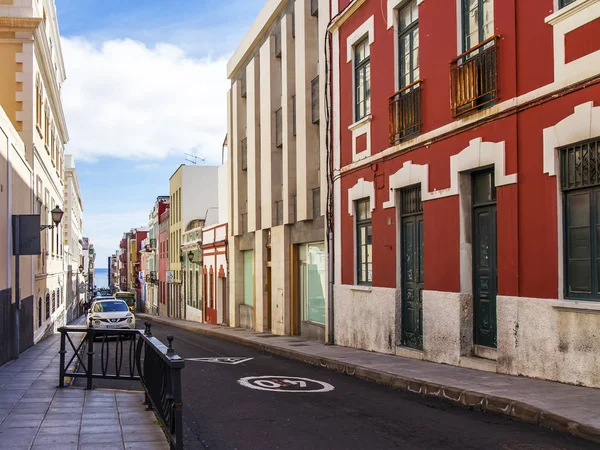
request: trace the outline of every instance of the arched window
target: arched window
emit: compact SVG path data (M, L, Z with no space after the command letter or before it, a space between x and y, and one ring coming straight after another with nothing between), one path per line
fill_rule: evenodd
M43 298L39 297L38 302L38 327L41 327L42 323L42 299Z
M52 311L53 313L56 309L56 293L57 292L53 291L52 296Z
M47 293L45 299L45 318L48 319L50 318L50 295L51 294Z

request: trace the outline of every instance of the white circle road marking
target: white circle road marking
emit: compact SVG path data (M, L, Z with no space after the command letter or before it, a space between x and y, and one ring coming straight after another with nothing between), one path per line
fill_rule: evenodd
M334 390L334 386L328 383L316 380L300 377L278 376L252 376L239 379L238 382L240 385L251 389L275 392L302 392L307 393L328 392Z

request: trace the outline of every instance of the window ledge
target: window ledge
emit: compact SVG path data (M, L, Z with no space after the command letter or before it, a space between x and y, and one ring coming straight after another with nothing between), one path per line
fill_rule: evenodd
M350 285L350 290L354 291L363 292L372 292L372 288L371 286L361 285L352 285L351 287Z
M349 131L353 131L362 126L372 121L372 115L368 115L348 126Z
M553 308L561 311L574 312L588 313L595 314L600 314L600 302L589 301L569 300L560 300L551 302Z
M574 15L595 3L596 3L600 0L579 0L565 7L560 9L549 16L545 18L545 22L553 26Z

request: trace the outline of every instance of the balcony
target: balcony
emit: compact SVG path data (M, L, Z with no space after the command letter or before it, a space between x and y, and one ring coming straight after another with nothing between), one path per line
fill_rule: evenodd
M122 239L120 242L120 248L125 249L127 248L127 241L126 239Z
M119 257L120 262L125 263L127 263L127 255L125 254L121 254Z
M396 145L405 140L420 134L421 130L421 86L422 80L419 79L398 91L389 98L389 139L390 145Z
M451 106L452 113L455 118L470 114L494 103L498 97L498 78L497 47L500 36L496 35L482 42L456 58L450 62L450 72Z

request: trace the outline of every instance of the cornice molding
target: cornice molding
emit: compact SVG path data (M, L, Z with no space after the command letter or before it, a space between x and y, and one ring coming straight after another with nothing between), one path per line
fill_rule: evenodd
M0 19L0 29L19 30L27 30L34 31L42 21L42 18L32 17L10 17L2 16Z
M337 17L333 20L329 27L329 31L332 33L336 31L367 1L365 0L353 0L345 9L341 11Z

